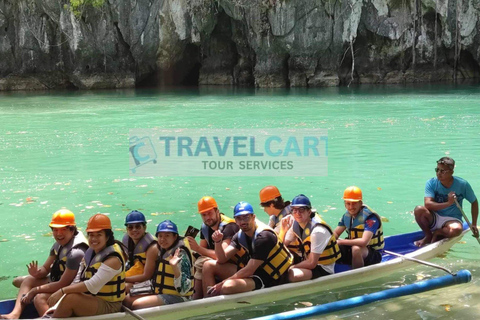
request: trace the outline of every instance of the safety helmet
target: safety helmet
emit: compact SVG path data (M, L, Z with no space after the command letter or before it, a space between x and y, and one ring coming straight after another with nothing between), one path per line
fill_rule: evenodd
M281 196L280 192L277 187L273 186L266 186L261 190L259 194L261 204L275 199L276 198Z
M51 222L49 226L53 228L61 228L67 226L74 226L76 225L75 221L75 217L73 213L70 210L66 209L60 209L53 214Z
M87 224L87 227L86 232L97 232L106 229L112 229L111 222L108 216L107 216L103 214L94 214L89 220Z
M292 207L307 207L311 208L311 203L308 197L303 194L299 194L293 199L290 205Z
M236 217L242 215L250 214L254 214L253 207L247 202L241 201L243 202L239 202L234 208L234 217Z
M143 213L136 210L132 210L126 217L125 222L125 226L129 225L127 224L141 223L146 224L146 220L144 215Z
M198 202L198 211L199 213L203 213L214 208L218 208L217 204L214 198L209 196L203 196Z
M166 220L162 222L157 226L156 235L160 232L171 232L177 234L178 234L178 229L176 225L176 224L169 220Z
M345 189L342 200L351 201L355 202L362 201L362 193L361 189L355 186L350 186Z

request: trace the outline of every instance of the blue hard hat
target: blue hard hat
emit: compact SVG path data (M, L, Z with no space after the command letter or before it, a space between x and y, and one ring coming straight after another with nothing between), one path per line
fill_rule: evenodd
M136 210L132 210L126 217L125 222L125 226L129 225L127 224L141 223L146 224L146 220L144 214Z
M234 217L247 214L254 214L253 207L247 202L242 201L237 204L234 209Z
M178 229L176 225L176 224L169 220L166 220L162 222L157 226L156 235L160 232L171 232L177 234L178 234Z
M299 194L293 199L290 205L292 207L307 207L311 208L311 203L308 197L303 194Z

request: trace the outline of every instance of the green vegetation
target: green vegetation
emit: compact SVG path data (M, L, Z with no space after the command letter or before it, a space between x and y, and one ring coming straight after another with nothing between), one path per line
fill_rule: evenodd
M83 12L86 8L88 6L90 6L94 8L99 8L103 6L105 2L105 0L69 0L70 4L70 9L78 19L81 16Z

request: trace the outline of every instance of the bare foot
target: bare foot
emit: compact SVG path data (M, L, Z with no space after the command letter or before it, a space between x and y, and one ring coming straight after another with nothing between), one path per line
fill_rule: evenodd
M431 243L432 243L436 242L445 238L445 236L441 234L442 233L438 230L436 230L433 234L432 240Z
M19 315L15 315L10 313L11 314L8 314L0 315L0 319L19 319Z
M431 243L432 241L431 237L425 237L422 239L414 242L414 244L418 247L422 247L426 245Z

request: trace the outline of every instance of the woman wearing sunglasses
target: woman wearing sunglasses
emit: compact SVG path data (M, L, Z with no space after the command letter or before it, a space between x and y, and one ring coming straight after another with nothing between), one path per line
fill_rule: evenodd
M144 214L135 210L126 215L125 224L127 232L121 241L128 249L128 258L126 275L127 293L129 292L133 284L149 280L149 276L154 272L155 267L156 253L157 253L154 247L156 240L150 233L146 232L147 224Z

